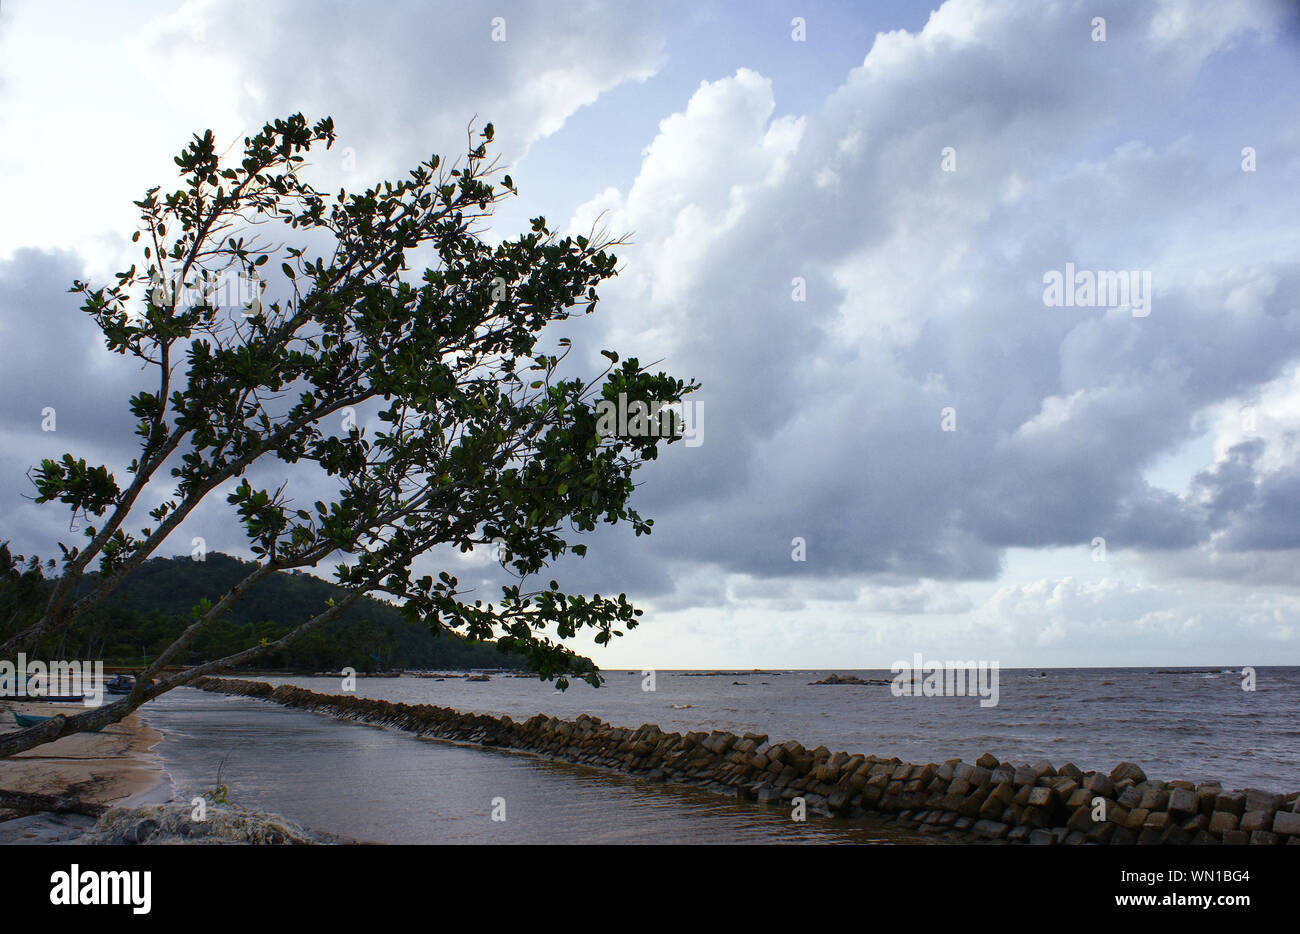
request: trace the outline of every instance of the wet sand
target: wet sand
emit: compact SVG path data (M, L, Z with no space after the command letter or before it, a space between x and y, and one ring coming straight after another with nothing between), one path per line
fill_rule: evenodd
M130 806L167 801L171 795L170 780L155 749L163 735L148 726L137 712L119 722L108 726L98 733L83 733L67 737L0 761L0 788L19 792L59 795L80 784L78 795L82 801L109 806ZM13 704L6 704L0 711L0 733L17 730L12 714ZM19 709L35 714L47 715L53 712L42 705L24 704Z

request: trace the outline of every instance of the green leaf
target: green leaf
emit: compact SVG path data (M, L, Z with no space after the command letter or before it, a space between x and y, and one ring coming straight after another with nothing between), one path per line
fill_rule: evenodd
M618 397L675 403L695 388L602 349L609 365L586 375L557 373L572 338L546 330L595 309L596 287L616 274L617 259L583 237L561 237L539 216L505 239L484 240L478 221L515 180L496 174L487 150L496 130L490 123L459 161L432 156L396 181L381 180L363 193L318 194L298 173L314 143L333 143L333 124L296 114L269 122L233 155L220 154L212 132L196 135L177 160L185 176L178 192L147 191L132 238L159 273L169 259L192 281L229 268L252 273L278 254L285 277L302 293L231 329L217 326L218 309L182 303L139 328L123 322L125 303L138 278L133 268L98 290L81 285L83 308L102 330L108 349L157 367L165 357L173 369L164 391L141 392L129 401L140 445L130 471L138 479L166 461L138 500L159 521L195 507L212 491L234 511L252 556L286 565L317 555L334 566L335 587L240 632L240 645L271 644L307 610L383 587L409 619L521 654L545 678L566 687L569 674L599 686L595 665L561 644L586 629L608 643L615 624L631 629L640 611L620 600L564 593L554 581L541 594L508 584L495 601L443 572L415 580L416 563L448 546L469 551L480 538L508 537L511 567L532 582L568 551L584 558L587 545L570 543L603 523L630 523L638 537L652 529L631 507L635 470L654 459L665 439L605 440L593 428L595 400ZM108 510L129 504L109 471L68 456L36 470L37 502L69 505L90 542ZM138 538L120 530L96 547L102 574L151 556ZM355 620L344 634L315 633L338 652L388 654L382 634ZM235 233L253 216L279 219L302 240L263 250L257 237ZM512 285L510 302L483 302L481 285L499 275ZM435 268L408 279L404 260L432 255ZM380 434L367 434L350 418L360 412L379 415ZM214 600L228 588L188 561ZM326 258L305 251L332 234L335 247ZM306 582L277 573L271 579L303 595ZM181 434L175 458L159 457L174 430ZM312 509L304 494L320 485L325 491ZM184 656L200 658L211 646L194 644ZM121 528L144 530L133 511ZM269 489L254 489L247 476L266 478ZM79 553L60 543L65 562ZM295 285L299 263L309 282ZM165 239L159 257L152 235Z

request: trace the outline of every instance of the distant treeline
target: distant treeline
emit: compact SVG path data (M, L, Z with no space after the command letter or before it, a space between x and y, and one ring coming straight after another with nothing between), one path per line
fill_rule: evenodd
M188 557L152 559L141 565L103 604L75 622L67 633L43 641L29 657L103 659L106 663L136 665L161 653L193 619L192 609L205 598L213 602L256 566L221 553L210 552L202 562ZM395 606L364 596L337 618L298 639L288 649L265 656L249 667L303 671L337 670L348 665L360 672L409 668L455 669L478 668L528 669L525 660L517 654L500 652L493 643L472 642L454 633L435 634L406 620ZM279 572L262 580L192 645L176 663L188 665L224 657L265 640L273 640L325 608L328 598L339 595L336 585L304 573ZM22 563L0 543L0 642L39 617L53 582L53 568L40 568L33 559ZM93 586L93 575L88 575L84 590Z

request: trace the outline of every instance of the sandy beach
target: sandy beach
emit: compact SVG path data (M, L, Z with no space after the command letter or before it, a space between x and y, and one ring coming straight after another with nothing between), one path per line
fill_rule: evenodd
M0 761L0 789L31 794L60 795L74 788L82 802L107 806L135 806L167 801L171 796L171 782L155 749L163 735L147 725L137 712L97 733L80 733ZM77 815L46 814L17 817L11 812L0 811L0 843L60 842L94 821ZM0 713L0 733L17 729L11 711L15 705L6 703ZM53 712L38 705L22 705L23 711L42 715Z

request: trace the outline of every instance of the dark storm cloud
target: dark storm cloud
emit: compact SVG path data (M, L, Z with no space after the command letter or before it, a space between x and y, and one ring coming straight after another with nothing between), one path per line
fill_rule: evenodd
M1025 6L947 6L922 36L881 36L866 65L795 131L773 118L772 92L752 72L705 84L684 111L664 122L633 185L594 200L581 219L608 208L613 224L638 229L638 243L624 252L630 268L649 268L649 282L613 284L605 310L614 328L662 349L674 372L704 381L705 443L656 463L641 495L661 522L649 548L657 555L757 577L860 579L883 573L983 580L998 575L1002 548L1087 545L1100 535L1114 548L1181 549L1206 540L1213 528L1196 499L1151 486L1145 474L1159 459L1201 435L1200 412L1276 380L1300 357L1299 266L1258 253L1254 264L1188 271L1183 256L1284 224L1269 183L1245 176L1208 127L1190 92L1206 53L1235 34L1235 25L1155 16L1120 4L1105 7L1116 40L1105 53L1125 67L1098 67L1098 48L1068 18ZM1070 261L1086 269L1155 270L1153 312L1141 318L1126 308L1054 308L1043 304L1043 274ZM956 146L959 169L945 177L938 160L944 145ZM1153 106L1167 102L1188 124L1152 121ZM804 278L809 301L791 302L792 276ZM807 541L808 561L790 560L795 537ZM1285 159L1296 141L1280 136L1268 142ZM951 406L958 430L941 431L941 412ZM725 183L709 185L717 161Z
M67 538L70 515L59 505L34 506L29 499L35 491L26 474L44 458L60 459L67 452L120 473L137 449L133 439L134 422L126 401L145 385L146 377L134 360L108 353L93 321L79 309L80 297L67 291L74 279L85 277L82 263L75 254L25 248L0 261L0 433L0 538L13 541L16 548L46 556L54 552L53 537ZM53 431L43 430L46 409L53 409Z

